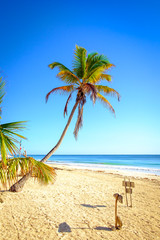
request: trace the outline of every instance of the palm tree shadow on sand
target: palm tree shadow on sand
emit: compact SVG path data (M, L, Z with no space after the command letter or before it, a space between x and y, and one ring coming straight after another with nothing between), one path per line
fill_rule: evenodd
M91 229L94 230L92 229L98 230L109 231L113 231L112 228L105 227L99 226L98 226L94 228L88 228L90 227L86 228L72 228L65 222L64 222L60 224L59 223L58 232L62 232L60 233L65 232L71 232L71 229L83 229L81 230L86 229Z
M94 208L103 207L107 207L104 205L95 205L85 204L81 204L81 206L90 208Z

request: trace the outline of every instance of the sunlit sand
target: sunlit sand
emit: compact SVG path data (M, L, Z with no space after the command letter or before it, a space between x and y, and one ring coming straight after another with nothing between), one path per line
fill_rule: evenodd
M158 239L160 235L160 201L160 177L143 175L142 179L137 174L135 178L130 177L131 181L134 181L135 185L132 196L132 208L126 206L124 191L122 184L125 173L117 172L108 173L101 171L97 171L77 169L73 169L70 167L57 166L56 171L57 175L55 183L52 185L44 186L39 184L32 179L29 179L22 192L16 193L4 192L0 191L0 240L13 239L45 239L49 240L64 239L70 240L71 239L79 240L92 239L98 240L103 239L136 239ZM118 204L118 215L121 219L123 224L121 230L112 231L115 222L114 215L115 200L113 196L116 192L123 196L123 204Z

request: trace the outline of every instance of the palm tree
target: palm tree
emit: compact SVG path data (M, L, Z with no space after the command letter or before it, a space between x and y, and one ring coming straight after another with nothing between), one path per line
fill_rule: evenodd
M19 151L17 144L19 144L18 138L23 139L27 139L18 133L16 132L23 130L25 127L25 121L21 121L19 122L15 122L0 124L0 151L1 155L0 166L0 183L7 188L8 184L10 187L10 191L20 191L24 185L27 179L31 176L35 178L39 181L43 183L48 183L54 181L56 175L54 169L41 162L39 162L34 159L30 157L14 157ZM4 95L5 95L4 90L5 83L0 77L0 120L1 118L1 114L2 110L1 105ZM14 182L18 180L18 175L25 176L21 178L18 185L14 186L15 185ZM8 153L12 155L12 158L8 157ZM10 184L14 184L13 186Z
M76 99L75 103L71 112L67 123L57 144L51 150L40 162L46 162L59 147L66 133L74 114L76 109L78 108L78 115L74 131L75 138L77 138L79 130L82 126L83 120L83 109L86 102L87 96L90 96L91 101L95 102L96 100L100 100L114 115L115 112L112 106L108 100L102 95L107 95L116 96L120 101L120 96L118 92L112 88L98 83L104 80L111 82L111 76L107 73L110 68L114 66L114 65L110 63L106 56L98 54L99 53L94 52L87 55L87 50L81 47L77 46L74 53L73 69L72 71L59 62L54 62L48 66L53 70L56 66L59 70L59 72L56 77L60 78L66 85L61 87L53 88L46 96L46 101L48 101L49 96L53 93L57 92L61 93L65 92L69 94L65 105L64 112L64 116L67 115L67 108L70 101L73 93L76 92ZM19 189L19 185L23 181L23 185L28 178L29 174L23 177L20 181L16 183L11 187L12 191L18 191L15 189Z
M78 106L78 115L77 120L75 125L74 134L75 138L77 138L79 130L82 126L83 120L83 109L86 102L87 96L90 96L91 100L94 104L96 100L100 100L111 112L115 114L115 112L110 102L106 99L104 95L108 95L115 96L120 100L120 96L118 92L112 88L99 83L104 80L111 82L111 76L107 73L110 68L114 66L114 65L110 63L106 56L98 54L99 53L94 52L87 55L87 52L85 48L80 47L76 45L76 48L74 54L73 68L72 71L62 64L58 62L54 62L48 66L53 70L56 66L59 70L59 72L56 77L60 78L66 85L61 87L53 88L46 96L46 101L48 101L49 96L53 93L57 92L61 93L65 92L69 94L65 105L64 112L64 116L67 115L67 111L68 103L70 102L72 94L76 91L76 100L64 130L58 142L55 146L41 161L44 162L48 160L51 156L59 147L65 135L73 116L76 109Z
M53 168L41 162L37 161L33 158L29 157L14 157L16 158L12 158L8 159L4 168L2 163L0 160L0 181L3 187L7 188L10 187L9 190L13 192L13 191L17 191L15 192L21 191L26 181L29 177L33 177L34 178L41 183L46 184L50 183L49 182L53 183L55 180L55 175L56 177L55 171ZM19 177L23 177L19 180L19 184L15 184L15 182L17 182Z

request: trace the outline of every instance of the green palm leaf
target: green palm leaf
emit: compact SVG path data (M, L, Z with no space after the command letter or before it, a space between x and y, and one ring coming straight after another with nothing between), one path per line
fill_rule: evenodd
M33 177L41 183L45 184L52 183L55 181L56 174L54 169L51 167L41 162L36 161L34 158L28 157L26 158L15 158L9 159L8 158L5 169L3 166L2 161L0 161L0 181L4 187L6 187L8 183L9 187L10 185L15 183L20 175L23 176L27 174L28 173L30 173L32 177Z
M69 69L62 64L58 62L54 62L48 65L51 69L55 69L53 68L58 67L59 71L67 71L65 70L70 71Z
M91 71L99 66L100 63L101 67L103 65L110 64L107 58L108 57L106 57L103 55L101 55L97 53L93 53L89 55L88 54L87 62L87 66L88 66L87 70L89 74Z
M0 105L2 104L3 98L5 94L4 89L5 83L2 79L2 77L0 77ZM0 118L1 120L1 115L2 111L1 106L0 108Z
M19 131L20 131L26 128L26 122L28 121L17 121L19 122L14 122L2 124L0 125L3 126L3 129L9 130L13 131L11 130L16 131L14 130Z
M94 61L95 58L94 57L98 55L100 55L96 52L91 52L93 53L89 53L87 57L86 64L88 66L92 65L92 60L94 63L95 59Z
M106 70L104 65L101 63L100 63L95 66L97 67L93 69L89 74L87 78L87 81L85 82L91 82L89 83L94 84L98 82L99 80L100 82L101 76L104 72Z
M46 96L46 102L47 102L50 95L50 94L58 91L60 93L68 93L73 91L74 89L74 85L67 85L69 86L64 86L55 88L50 91Z
M34 161L34 165L32 171L32 176L38 181L41 183L46 184L50 183L48 182L54 183L56 175L55 172L55 170L51 167L41 162L39 162L35 160Z
M25 125L26 121L23 121L19 122L15 122L3 124L0 124L0 148L2 160L3 164L5 165L7 160L6 159L6 155L10 153L12 154L12 155L17 153L18 149L16 145L16 144L20 142L17 140L17 136L19 138L27 139L26 138L18 133L16 132L25 128Z
M61 79L63 81L69 84L76 84L81 81L71 72L66 70L67 71L62 71L57 74L57 77Z
M110 103L104 96L99 93L97 93L97 98L108 108L111 112L115 114L115 111Z
M86 56L87 52L86 49L83 48L76 45L75 53L74 54L73 69L74 72L79 79L82 79L85 73L86 65Z
M106 76L105 75L105 71L109 69L112 65L113 66L104 55L100 55L95 53L89 58L87 66L88 66L87 71L86 69L86 74L85 76L86 82L95 83L98 81L100 81L102 75L103 80Z
M53 63L48 65L51 69L55 69L53 68L58 67L59 71L58 75L57 73L57 77L59 77L62 81L66 81L65 82L70 84L71 83L75 83L79 82L79 80L77 76L69 69L62 64L58 62L53 62Z
M117 100L120 100L120 94L115 90L114 89L107 86L99 85L95 85L96 88L99 93L102 92L105 94L110 94L111 96L115 96L119 99Z
M112 80L112 79L111 75L105 74L101 74L100 78L102 79L100 80L107 80L109 82L113 81Z

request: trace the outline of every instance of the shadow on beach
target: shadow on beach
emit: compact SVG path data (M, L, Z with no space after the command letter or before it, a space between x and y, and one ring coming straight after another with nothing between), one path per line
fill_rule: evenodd
M112 228L105 227L99 226L98 226L94 228L72 228L65 222L64 222L60 224L59 223L58 232L71 232L71 229L83 229L81 230L86 229L98 230L109 231L113 231Z
M95 205L85 204L81 204L81 206L90 208L94 208L103 207L107 207L104 205Z

